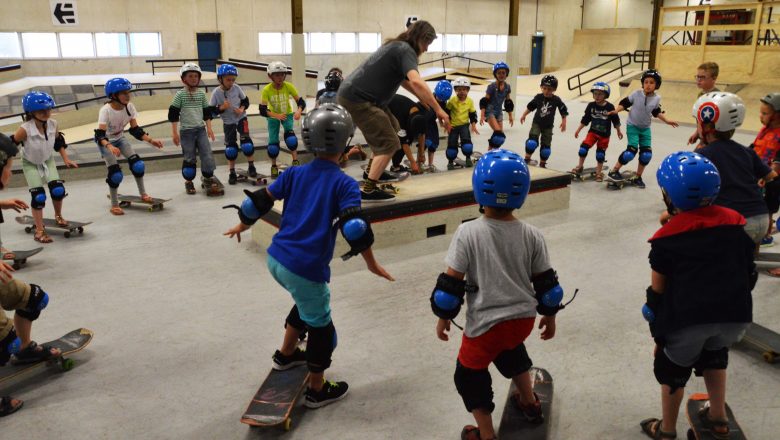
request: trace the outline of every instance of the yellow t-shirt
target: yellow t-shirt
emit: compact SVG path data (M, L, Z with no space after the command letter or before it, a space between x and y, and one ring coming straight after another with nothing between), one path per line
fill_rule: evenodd
M465 101L460 101L456 95L453 95L446 104L447 111L448 109L450 113L451 126L461 126L469 123L469 113L476 112L473 101L470 97L466 97Z
M263 89L261 96L261 101L267 103L269 110L275 113L284 114L294 113L289 101L295 96L299 96L298 92L294 85L286 81L284 81L280 89L276 89L273 83L267 84Z

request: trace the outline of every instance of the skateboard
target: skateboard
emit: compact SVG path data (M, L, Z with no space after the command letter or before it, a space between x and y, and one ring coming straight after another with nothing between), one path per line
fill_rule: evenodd
M472 159L472 167L476 165L477 161L481 158L482 154L483 153L477 152L473 152L471 157ZM458 158L456 158L453 162L461 166L461 168L467 168L465 160Z
M405 180L411 176L411 173L406 171L399 172L395 172L387 170L383 172L386 176L390 176L392 178L380 182L400 182ZM360 166L362 170L365 171L367 167L367 163Z
M622 189L626 185L631 183L630 179L637 175L635 172L627 171L621 172L622 177L623 175L623 180L619 181L615 181L608 176L608 170L605 174L604 180L607 182L607 189L618 190Z
M143 200L140 196L130 195L125 195L119 194L118 197L119 202L119 206L124 208L129 207L134 203L148 205L148 211L151 212L164 209L164 204L172 199L151 198L153 199L148 202ZM110 195L107 196L110 198Z
M570 172L573 181L577 181L584 182L587 178L595 179L596 175L596 167L588 167L583 169L578 173L571 171ZM604 174L604 178L606 179L606 174Z
M9 251L14 254L15 258L7 260L13 261L12 267L16 270L20 269L24 265L26 264L28 258L42 251L44 247L39 247L34 249L28 250L23 250Z
M239 168L235 169L237 177L237 181L249 183L253 186L267 185L269 179L271 179L271 176L257 173L255 177L250 176L247 170Z
M74 360L65 356L67 356L80 351L90 343L94 334L91 330L82 328L72 331L55 340L40 345L47 345L58 349L62 352L61 356L55 357L45 361L39 361L31 363L15 364L12 357L11 363L0 369L0 385L13 378L40 366L59 364L61 371L69 371L75 364Z
M715 438L708 429L704 427L699 416L699 411L704 408L709 406L709 396L705 393L697 393L691 395L687 402L686 413L691 427L687 432L687 440L714 440ZM745 440L746 438L741 428L737 422L730 407L726 404L726 410L729 421L729 428L730 432L729 437L730 440Z
M210 197L223 196L225 192L224 190L224 186L221 182L216 176L212 176L210 179L212 182L211 188L213 188L213 190L209 188L210 186L205 178L201 178L201 188L206 190L206 195Z
M423 174L426 173L434 173L438 172L438 171L435 166L432 168L427 165L418 163ZM411 165L409 161L405 159L403 163L407 168L411 169Z
M769 363L774 363L776 359L780 356L780 335L767 328L755 323L751 323L742 339L742 343L755 348L762 352L762 356L765 361Z
M396 194L400 193L400 188L396 186L392 183L377 183L377 188L381 190L386 192L390 192ZM361 188L362 188L364 183L362 180L360 183Z
M772 262L780 262L780 253L763 252L759 252L758 256L755 259L755 261Z
M241 418L241 422L253 426L262 426L267 427L280 425L286 431L290 430L292 422L290 415L292 410L307 384L309 373L307 367L303 365L288 370L280 371L272 369L254 396Z
M54 219L44 218L43 223L45 228L50 228L64 230L64 237L69 238L76 232L83 235L84 227L92 223L93 222L80 222L69 220L67 226L59 226ZM34 225L35 223L33 217L25 215L26 216L17 216L16 221L21 224L26 225L31 225L24 228L26 233L32 233L35 229Z
M513 381L509 390L501 420L498 433L499 438L506 439L515 439L538 440L547 439L550 425L553 393L553 379L547 370L534 367L529 371L534 381L534 390L541 402L544 421L539 424L533 424L527 421L522 415L514 402L513 395L518 391Z

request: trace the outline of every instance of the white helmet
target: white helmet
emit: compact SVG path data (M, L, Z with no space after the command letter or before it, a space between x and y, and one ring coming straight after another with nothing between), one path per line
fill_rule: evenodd
M745 116L745 107L741 98L735 94L726 92L711 92L701 96L694 105L692 111L692 115L699 123L713 123L717 132L727 132L735 129L743 123Z
M196 72L200 75L202 75L202 73L201 69L198 64L192 63L185 63L180 69L180 76L182 77L188 72L192 71Z
M464 77L456 77L452 82L452 86L453 88L458 87L466 87L470 88L471 85L469 79L468 79Z
M274 61L270 63L269 62L267 69L267 73L270 75L276 73L284 73L286 74L288 70L287 66L282 62L280 61Z
M775 112L780 112L780 92L773 92L775 93L770 93L760 100L771 107L772 107Z

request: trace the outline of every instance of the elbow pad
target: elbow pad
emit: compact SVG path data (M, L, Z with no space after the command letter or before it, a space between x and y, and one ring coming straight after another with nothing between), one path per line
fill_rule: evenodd
M67 143L65 141L64 136L62 132L58 132L55 138L54 149L54 150L58 152L63 149L67 149L68 147Z
M213 119L214 115L216 112L216 107L212 106L207 106L202 109L203 115L203 120L206 121Z
M273 208L274 200L269 194L266 188L263 188L254 192L248 190L244 190L246 196L240 207L236 205L228 205L223 207L223 209L234 208L238 210L238 215L241 222L246 225L254 225L258 219L269 212Z
M305 110L306 106L306 102L303 97L299 97L297 101L297 103L298 107L302 110Z
M511 99L507 98L505 101L504 107L506 112L510 112L510 113L514 111L514 107L515 107L513 102Z
M138 140L142 141L144 136L147 134L140 126L135 126L137 127L131 127L128 131L132 136Z
M484 97L480 99L479 104L479 108L482 109L486 109L489 101L488 98Z
M268 110L268 106L264 104L260 103L262 104L259 104L259 112L261 116L265 117L269 117Z
M625 109L629 109L631 106L632 105L628 98L628 97L624 98L619 102L619 105L623 107Z
M463 303L466 289L466 284L465 280L459 280L442 272L437 279L436 285L431 295L430 300L432 310L435 315L441 319L450 320L457 316Z
M532 279L532 283L534 288L536 298L538 303L537 308L538 313L545 316L550 316L554 315L562 308L560 305L563 298L563 290L559 285L557 274L553 269L549 269Z
M341 256L341 259L346 260L361 253L372 246L374 241L374 237L370 222L363 216L361 207L353 207L345 210L339 214L339 225L342 235L351 247L350 251Z
M179 122L180 118L180 112L181 112L180 108L174 107L175 106L170 106L168 112L168 118L169 122Z
M249 108L250 102L248 98L248 97L245 96L240 102L240 106L242 106L245 110Z
M14 136L13 133L9 138L15 145L19 145L23 143L18 141L17 141Z
M478 122L477 113L475 112L470 112L469 115L469 119L471 123L476 123Z
M660 107L658 108L656 108L651 111L652 116L657 118L660 113L661 115L662 111Z
M104 140L108 141L108 139L106 135L106 131L101 129L95 129L94 132L95 134L94 139L98 146L102 146L102 140Z

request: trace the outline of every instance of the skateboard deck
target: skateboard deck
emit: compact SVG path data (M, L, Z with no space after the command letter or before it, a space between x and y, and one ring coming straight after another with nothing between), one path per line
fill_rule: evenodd
M615 181L609 178L608 174L608 169L606 173L605 171L604 179L607 183L607 189L618 190L622 189L626 185L631 185L630 179L635 176L637 176L635 172L630 171L620 172L624 179L621 181Z
M472 159L472 167L475 166L477 161L482 157L482 153L478 152L473 152L471 157ZM456 158L454 162L464 168L471 168L466 166L466 163L464 159Z
M250 176L247 170L239 168L236 169L237 181L240 182L248 183L254 186L258 186L267 185L269 179L272 179L270 175L265 175L258 172L254 178Z
M55 340L40 345L47 345L61 350L62 355L45 361L38 361L33 363L19 364L14 364L12 359L10 363L4 367L0 368L0 385L13 378L39 367L58 363L62 371L67 371L73 368L75 362L67 356L80 351L90 343L94 334L91 330L82 328L72 331Z
M780 253L772 252L759 252L758 256L756 257L755 261L772 262L780 262Z
M292 421L290 415L296 403L306 386L309 374L308 369L304 365L281 371L272 369L254 396L241 418L241 422L253 426L281 426L286 432L290 429Z
M8 261L13 261L12 267L17 270L26 264L28 258L42 251L44 247L39 247L34 249L28 250L15 250L9 251L16 256L12 259L8 259Z
M206 190L206 195L209 197L223 196L225 192L224 190L224 186L221 182L215 175L210 178L215 184L216 182L217 188L212 192L211 192L207 183L205 179L201 178L201 188Z
M764 360L769 363L774 363L780 355L780 335L767 328L755 323L751 323L746 332L741 342L754 348L760 351Z
M532 424L525 419L515 405L513 396L517 391L513 381L508 393L497 436L502 439L544 440L548 438L550 425L553 394L553 379L547 370L534 367L529 370L534 381L534 391L538 396L541 402L544 421L539 424Z
M70 220L68 220L68 226L59 226L54 219L44 218L43 221L44 227L49 228L63 230L65 238L69 238L76 232L83 235L84 227L92 223L93 222L81 222ZM21 224L30 226L25 227L25 232L31 233L35 230L34 225L35 223L33 217L27 215L23 216L17 216L16 221Z
M687 402L686 413L691 427L687 433L688 440L715 440L715 437L711 434L710 430L704 427L698 413L703 408L709 405L709 396L705 393L697 393L691 395ZM726 410L729 421L730 440L745 440L746 438L741 428L737 422L730 407L726 404Z
M428 165L422 165L420 168L423 173L435 173L439 171L434 166L433 169L429 168ZM411 169L411 165L409 161L405 159L403 163L406 167Z
M389 182L400 182L405 180L411 176L411 173L405 171L401 172L396 172L385 170L384 173L392 178L389 180L382 181L382 183ZM362 170L365 171L367 167L367 163L360 166Z
M172 199L151 198L153 199L148 202L143 200L140 196L130 195L125 195L119 194L118 197L120 207L130 207L133 203L147 205L148 212L151 212L164 209L164 204ZM106 196L110 198L110 195Z

